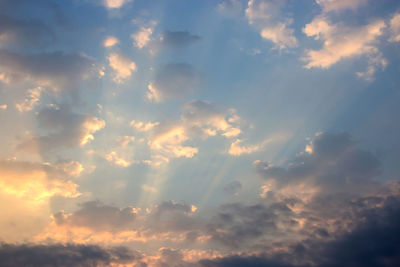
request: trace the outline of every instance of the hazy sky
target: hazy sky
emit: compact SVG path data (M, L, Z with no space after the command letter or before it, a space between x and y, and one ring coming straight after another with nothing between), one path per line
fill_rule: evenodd
M400 2L395 0L39 0L0 0L0 243L0 265L11 266L313 266L400 266L400 87Z

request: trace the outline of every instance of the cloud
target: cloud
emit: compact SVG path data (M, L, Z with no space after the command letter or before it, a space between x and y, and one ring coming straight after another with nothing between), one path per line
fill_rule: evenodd
M355 10L359 7L368 3L369 0L316 0L317 4L321 6L321 7L324 13L333 11L337 12L348 9Z
M131 37L134 41L134 46L140 49L144 48L151 40L151 36L152 36L154 30L154 26L149 26L151 27L141 27L139 31L131 35Z
M292 160L287 168L275 166L270 163L256 161L255 165L260 174L267 180L269 185L268 190L275 191L280 191L284 193L294 193L306 200L320 194L349 193L366 192L374 187L373 179L380 174L380 162L375 155L369 151L358 149L350 134L346 133L330 134L332 133L318 133L306 147L306 152L299 154Z
M55 163L57 164L31 162L12 160L0 160L0 171L2 174L0 180L1 188L0 192L4 195L8 195L16 198L25 200L27 205L31 205L33 207L44 204L50 198L57 195L69 198L73 198L79 196L78 186L74 183L68 180L67 178L79 176L80 172L74 165L78 165L81 167L79 163L73 162Z
M234 156L239 156L243 154L250 154L254 152L256 152L262 149L263 147L263 145L261 144L257 145L245 146L240 145L240 143L243 141L239 139L236 139L231 145L229 149L228 153Z
M223 189L226 193L234 195L237 195L238 193L242 188L242 184L238 181L232 181L224 186Z
M192 217L197 209L195 206L176 202L172 201L165 201L160 204L155 206L151 211L149 215L145 224L145 227L149 228L151 232L182 232L191 230L196 229L196 222Z
M95 245L76 245L72 244L64 245L57 244L47 245L40 245L24 244L20 245L8 244L2 244L0 248L0 260L3 266L53 266L58 267L65 266L88 266L109 266L112 264L124 264L133 262L136 258L135 253L123 247L120 247L105 249Z
M265 0L250 0L248 3L248 8L244 11L250 25L252 25L260 31L261 37L274 43L275 45L275 49L283 50L284 49L296 47L298 45L298 41L294 35L294 30L288 27L292 24L292 20L289 18L284 18L281 13L281 9L285 1Z
M229 16L234 16L238 17L241 15L243 8L242 1L240 0L227 0L222 2L217 6L217 10L224 15Z
M242 132L239 126L240 117L236 113L235 109L229 109L225 110L212 103L205 101L196 100L182 105L182 112L180 120L175 121L151 122L132 121L131 124L138 132L149 132L146 136L148 146L153 153L152 158L144 163L157 167L169 162L169 158L176 158L181 157L192 158L198 151L199 148L184 144L196 138L200 138L205 139L211 136L221 135L227 138L237 137Z
M36 106L39 104L41 94L43 90L43 88L39 86L39 87L34 88L27 91L27 95L23 102L18 104L16 104L16 107L19 112L23 112L30 111Z
M323 47L319 50L307 50L303 60L307 63L304 68L321 68L326 69L338 62L344 59L366 56L368 60L368 66L366 72L357 74L367 80L372 80L373 76L377 69L384 69L387 64L386 60L376 46L377 38L382 35L382 31L386 26L383 20L377 20L361 27L350 27L340 24L332 24L329 19L323 16L318 16L310 23L303 28L303 32L308 36L323 42Z
M172 157L182 157L191 158L198 152L198 148L182 145L185 141L189 140L189 138L184 127L180 125L167 125L161 124L155 129L155 133L148 142L150 149L159 153L167 158Z
M206 101L197 100L186 103L182 108L182 114L181 119L184 124L190 133L197 135L204 136L215 136L216 134L220 134L228 138L234 137L238 136L241 132L240 128L236 126L238 121L240 118L236 115L236 111L233 109L229 109L225 111L221 111L217 106L210 102Z
M105 121L91 115L76 113L72 111L70 107L64 105L60 107L47 107L39 110L37 117L39 128L48 133L47 134L39 135L33 135L32 137L28 138L18 145L18 149L32 152L45 151L50 151L62 147L69 147L82 146L95 139L94 138L93 134L105 127Z
M0 106L0 111L2 111L6 110L8 106L5 104L1 105Z
M105 155L105 159L110 162L114 164L115 165L122 167L128 167L133 163L129 161L128 160L121 157L116 153L118 152L113 151Z
M282 235L278 226L286 224L291 221L285 222L284 217L292 214L292 210L285 205L277 204L268 205L260 203L247 205L242 203L232 203L230 204L226 204L219 207L217 214L212 217L206 229L208 234L211 235L211 241L232 249L249 248L259 241L261 243L266 242L266 237L272 240L277 236Z
M161 45L173 48L181 49L182 48L198 42L201 41L201 37L194 35L187 31L165 31L162 35L160 39L160 41Z
M148 89L147 98L155 102L161 102L169 98L181 98L185 95L193 91L195 87L199 82L199 75L195 69L191 65L184 63L171 63L161 66L157 71L155 75L155 79L148 85Z
M135 62L132 61L122 54L120 53L114 52L116 53L111 53L108 57L109 65L114 71L115 72L115 76L113 80L118 83L122 83L125 79L129 78L132 74L132 72L135 72L137 68Z
M20 54L4 50L0 50L0 80L9 83L14 83L20 81L29 81L34 83L39 86L49 86L56 90L59 89L73 89L78 82L92 77L100 75L101 69L97 66L95 61L89 57L81 54L69 54L61 52L30 54Z
M91 201L80 204L80 209L71 214L65 214L63 210L53 215L55 221L57 225L66 225L90 228L96 231L119 231L131 229L135 221L136 215L135 209L128 207L121 209L117 207L106 205L97 201Z
M134 142L135 141L135 137L133 136L121 136L117 138L117 143L123 147L125 147L129 145L129 144Z
M141 132L145 132L149 131L160 124L159 122L153 122L155 123L149 122L146 123L141 121L136 121L132 120L130 123L130 126L134 127L137 130Z
M127 3L131 2L131 0L102 0L104 1L104 5L109 9L118 9L120 8Z
M345 203L340 208L343 213L333 215L336 217L343 216L341 222L335 220L336 224L341 223L346 225L345 218L350 216L352 227L343 231L333 232L331 236L325 234L321 236L308 234L306 238L298 241L290 242L273 241L259 252L235 254L228 255L214 259L204 259L199 261L201 266L284 266L290 267L309 266L325 267L330 266L347 266L350 262L352 266L397 266L400 262L398 255L399 247L397 240L400 235L400 222L399 211L400 203L398 193L385 195L377 195L369 197L361 197ZM232 224L233 218L227 215L225 220ZM329 207L322 207L321 214L324 209L328 209L327 213L332 213ZM251 233L251 229L236 228L246 230L242 233ZM249 218L257 216L248 214ZM260 227L256 225L255 232ZM314 223L317 218L312 218ZM326 224L328 218L324 218ZM227 233L222 231L222 235Z
M390 42L400 42L400 13L395 13L397 14L394 14L390 21L390 32L391 36L389 39Z
M109 48L107 47L112 47L118 44L119 44L119 42L118 38L117 38L113 36L107 36L105 40L103 42L103 46Z
M0 14L0 47L14 46L31 47L40 47L54 40L55 36L52 30L47 26L38 20L21 20L13 18L3 14Z

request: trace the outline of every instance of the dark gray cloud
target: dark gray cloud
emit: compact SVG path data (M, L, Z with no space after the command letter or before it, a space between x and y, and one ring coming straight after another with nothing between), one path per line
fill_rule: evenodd
M172 201L164 201L153 209L148 218L145 226L155 232L166 232L170 231L175 232L183 232L195 229L199 226L198 221L193 217L195 210L194 206L189 205Z
M10 17L6 15L0 14L0 46L3 47L12 45L12 47L32 47L39 48L46 44L55 40L55 35L51 29L46 25L42 22L38 20L21 20Z
M105 122L97 117L91 115L74 112L69 105L62 105L59 107L47 107L40 110L37 114L38 125L43 134L33 136L23 141L18 145L18 149L33 152L47 152L62 147L74 147L85 144L91 141L94 138L92 134L101 129L105 126Z
M50 86L56 89L74 89L78 82L91 77L99 75L99 68L96 64L95 60L83 54L58 52L30 54L21 54L8 51L3 49L4 50L0 50L0 72L5 75L5 80L10 83L27 80L40 85Z
M194 35L187 31L165 31L162 36L160 41L163 46L174 48L183 48L195 43L201 41L201 37L196 35Z
M53 245L22 245L2 244L0 247L0 265L6 267L24 266L28 267L41 266L67 267L74 266L80 267L99 266L108 266L112 263L118 263L122 264L134 261L136 257L134 253L125 248L121 247L106 249L93 245L75 245L71 244L67 245L61 245L57 244Z
M266 179L273 179L276 183L278 189L290 185L307 184L315 187L323 193L327 194L336 193L351 193L364 192L369 189L374 187L374 180L381 172L379 159L370 151L359 149L349 133L340 133L336 134L328 133L319 133L313 139L307 147L305 152L299 154L290 162L288 168L275 166L271 163L256 161L255 165L259 173Z
M289 245L286 250L275 252L270 252L256 256L243 254L239 255L233 255L211 260L201 260L200 264L207 267L240 266L266 266L277 267L290 266L294 267L305 266L328 267L338 266L371 267L385 266L390 267L400 265L400 245L398 241L400 237L400 197L396 195L384 197L375 197L375 203L380 205L365 205L365 198L361 198L353 204L363 207L356 214L360 218L356 227L350 231L345 232L334 238L310 238Z
M90 201L81 204L80 209L73 213L69 215L64 214L64 212L59 212L53 215L56 223L59 225L66 224L73 226L80 226L90 228L94 230L119 231L128 229L132 229L133 225L135 221L136 215L135 211L130 207L120 209L120 208L103 204L97 201Z
M223 189L226 193L233 195L237 194L242 188L242 184L238 181L232 181L224 186Z
M187 94L193 91L197 84L199 83L200 77L198 73L191 65L184 63L171 63L162 66L157 70L154 81L150 83L148 87L149 91L147 96L148 98L157 102L160 102L168 98L183 98Z
M285 217L291 215L292 211L284 204L275 203L271 205L266 205L261 203L257 204L247 205L241 203L225 204L219 208L218 212L207 226L207 231L212 237L212 241L230 248L248 248L256 243L265 241L266 236L273 236L283 234L278 230L277 224L287 224Z

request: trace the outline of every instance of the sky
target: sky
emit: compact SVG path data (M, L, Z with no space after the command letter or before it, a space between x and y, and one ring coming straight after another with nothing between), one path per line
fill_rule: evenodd
M0 266L88 266L187 267L262 266L271 267L400 266L400 122L400 2L395 0L124 0L0 0Z

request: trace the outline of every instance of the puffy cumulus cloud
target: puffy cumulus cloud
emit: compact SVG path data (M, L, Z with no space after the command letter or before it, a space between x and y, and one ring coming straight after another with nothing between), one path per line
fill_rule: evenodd
M291 18L282 19L283 15L281 14L281 10L285 2L286 1L266 0L251 0L248 2L248 6L245 13L250 25L252 25L259 30L261 37L274 43L276 49L281 49L279 50L295 47L299 44L294 34L294 30L289 26L293 23Z
M69 54L61 52L30 54L20 54L4 50L0 50L0 80L7 83L13 83L19 81L29 81L41 86L49 86L56 90L65 89L72 89L80 81L93 77L101 75L101 69L92 58L82 54Z
M112 47L118 44L119 44L119 39L113 36L107 36L103 42L103 46L106 47Z
M150 43L152 34L153 34L155 24L154 22L151 26L147 27L141 27L139 31L135 33L132 34L131 37L132 38L134 42L133 41L134 46L140 49L144 48L146 46Z
M243 141L239 139L236 139L231 145L229 149L228 153L234 156L239 156L243 154L249 154L260 150L264 147L263 146L262 144L258 145L242 146L240 143Z
M131 60L121 53L117 52L113 53L111 53L108 57L109 66L114 70L115 74L114 81L118 83L122 83L125 79L129 78L132 74L132 72L136 71L137 68L135 62L131 61Z
M333 11L337 12L348 9L356 10L359 7L368 3L369 0L316 0L317 4L321 6L323 12L328 12Z
M3 266L53 266L57 267L68 266L79 266L83 267L88 266L116 266L135 263L136 261L140 259L140 254L130 250L125 247L104 248L94 245L80 245L70 244L66 245L56 244L47 245L33 244L22 244L18 245L12 244L2 244L0 247L0 260Z
M76 226L89 228L98 231L120 231L132 228L134 222L136 217L136 210L131 207L122 208L106 205L98 201L91 201L80 204L80 209L71 214L65 214L63 210L53 215L54 220L57 225L62 225L66 224L70 226Z
M161 102L168 98L182 98L184 95L193 91L195 86L199 83L199 75L195 69L191 65L184 63L171 63L164 65L158 69L155 75L155 79L148 85L148 89L147 98L155 102Z
M161 125L155 129L156 133L148 142L150 149L162 154L167 158L172 157L185 157L190 158L194 156L198 152L198 148L182 145L185 141L189 140L189 136L188 136L184 127L180 125Z
M400 13L395 13L397 14L394 14L390 21L390 33L391 35L389 39L390 42L400 42Z
M21 20L13 18L3 14L0 14L0 47L14 46L35 47L39 47L54 40L55 36L51 29L40 21L38 20Z
M105 121L91 115L76 113L72 111L70 107L64 105L60 107L47 107L40 110L37 115L38 125L40 129L47 133L43 135L35 135L29 138L28 138L18 145L19 149L33 152L48 151L63 147L82 146L95 139L94 138L93 134L105 127Z
M160 124L159 122L153 122L155 123L149 122L144 123L146 122L132 120L130 123L130 126L134 127L137 130L141 132L145 132L149 131Z
M180 120L175 121L151 122L132 121L131 124L138 132L148 132L145 138L149 147L153 154L151 159L143 161L153 166L158 167L169 162L170 158L176 158L181 157L192 158L198 151L197 147L186 145L186 143L196 138L200 138L204 139L213 136L220 135L229 139L238 136L242 132L239 126L240 118L234 109L222 109L210 102L197 100L187 103L182 106L182 112Z
M287 168L275 166L273 164L259 161L254 163L258 170L267 181L267 191L273 191L277 190L284 194L290 195L294 195L305 200L309 200L318 195L322 194L351 193L356 194L360 192L366 192L375 186L374 180L380 173L380 162L376 156L369 151L358 149L350 134L346 133L333 134L329 133L318 133L307 146L305 152L299 154L292 160Z
M113 151L105 155L105 159L111 163L118 166L123 167L128 167L133 163L128 160L121 157L116 153L118 152Z
M214 104L210 102L206 101L198 100L186 103L182 108L182 114L181 119L183 123L186 127L190 133L205 136L215 136L216 134L220 134L226 137L234 137L238 136L241 132L240 128L238 127L238 123L240 119L236 114L236 112L234 109L230 109L222 111Z
M23 102L19 103L16 104L16 107L19 112L23 112L30 111L36 106L39 104L40 99L43 89L42 87L35 87L37 88L29 89L27 92L26 98L25 98Z
M201 37L190 33L191 32L185 31L165 31L160 38L160 42L162 46L181 49L190 45L198 42L201 41Z
M387 65L387 61L377 47L377 38L382 35L383 30L386 26L383 20L376 20L364 26L358 27L350 27L340 24L333 24L326 16L318 16L310 23L303 28L303 32L308 36L323 42L322 48L318 50L307 50L303 59L306 63L305 68L321 68L325 69L344 59L357 57L366 56L368 60L368 66L366 71L357 74L367 80L372 80L373 76L377 69L383 69Z
M131 2L131 0L103 0L104 5L109 9L118 9L122 7L124 5L129 2Z

